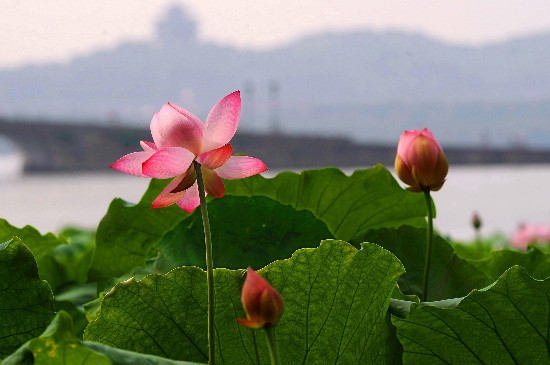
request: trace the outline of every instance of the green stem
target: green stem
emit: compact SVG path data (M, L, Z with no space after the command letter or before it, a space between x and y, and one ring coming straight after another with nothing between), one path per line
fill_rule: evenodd
M194 160L194 166L197 178L201 210L203 222L205 239L207 272L208 298L208 338L209 360L210 365L214 365L215 351L215 337L214 314L215 303L214 298L213 264L211 234L207 208L205 194L204 184L200 165L201 164Z
M274 338L273 331L273 327L270 326L266 328L265 329L267 336L268 342L268 346L271 362L272 365L280 365L276 349L275 339Z
M482 256L483 248L480 231L477 227L475 230L475 239L476 249L478 254L478 258L480 258Z
M426 258L424 270L422 300L427 302L428 298L428 281L431 259L431 250L433 235L433 216L431 200L430 194L430 190L424 190L424 193L426 200L428 215L428 230L427 239Z

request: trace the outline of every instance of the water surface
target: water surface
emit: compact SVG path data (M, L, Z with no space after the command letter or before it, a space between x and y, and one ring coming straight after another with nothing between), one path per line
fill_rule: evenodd
M443 233L451 235L455 239L471 239L474 235L469 221L473 212L478 211L483 221L482 233L487 234L501 232L509 234L522 222L539 223L550 223L550 165L501 166L473 166L451 167L447 180L441 191L432 193L437 207L437 217L433 224ZM43 233L50 231L55 232L68 225L89 228L95 228L105 213L113 197L120 197L131 202L137 202L148 187L149 179L135 177L119 173L103 173L69 174L58 174L22 176L16 175L0 181L0 217L19 227L28 224L35 226ZM271 172L266 176L273 176L275 172Z

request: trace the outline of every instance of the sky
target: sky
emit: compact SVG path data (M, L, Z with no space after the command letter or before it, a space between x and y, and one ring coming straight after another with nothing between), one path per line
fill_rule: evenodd
M550 0L372 0L279 0L275 1L231 0L194 1L190 0L95 0L91 1L69 0L0 0L0 67L12 67L32 63L65 62L76 56L86 55L100 49L108 49L128 40L147 41L155 38L155 24L170 5L181 5L197 20L199 40L246 49L266 49L285 45L307 35L331 31L352 31L363 30L376 31L397 30L418 33L449 43L472 46L478 46L550 31Z

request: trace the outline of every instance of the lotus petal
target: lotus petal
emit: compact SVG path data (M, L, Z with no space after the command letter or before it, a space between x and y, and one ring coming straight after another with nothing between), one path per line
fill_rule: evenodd
M240 116L241 106L240 91L235 91L222 99L216 104L209 114L206 120L203 136L203 143L201 152L207 152L221 147L227 144L234 135L237 128Z
M150 158L153 152L141 151L143 152L136 152L128 154L122 157L110 166L110 167L122 172L135 176L142 177L148 177L148 175L144 174L142 170L142 166L143 162Z
M143 163L142 170L144 174L150 177L162 179L169 178L184 174L188 169L196 156L190 151L181 147L167 147L155 153Z
M181 108L169 103L164 105L158 113L156 113L151 122L151 132L157 148L161 149L167 147L182 147L187 149L197 155L201 150L203 135L204 124L195 116Z
M140 141L140 144L144 151L153 153L157 151L158 151L158 149L154 143L145 141Z
M244 156L231 156L225 164L214 170L220 177L231 180L243 178L258 174L267 170L267 168L264 163L260 160L252 157Z
M177 201L177 205L188 213L191 213L194 209L200 205L200 201L197 181L195 184L185 191L184 195Z
M175 203L183 197L186 191L175 192L177 193L171 193L171 191L175 189L181 182L184 176L178 176L169 183L165 188L157 197L153 202L151 208L154 209L159 208L163 208L171 205Z
M223 165L230 158L233 153L233 149L230 144L226 144L226 145L217 149L203 153L197 157L197 161L202 165L211 170L215 169Z
M225 187L222 180L214 171L201 167L201 170L203 177L205 191L210 195L214 197L219 198L223 197L225 191Z

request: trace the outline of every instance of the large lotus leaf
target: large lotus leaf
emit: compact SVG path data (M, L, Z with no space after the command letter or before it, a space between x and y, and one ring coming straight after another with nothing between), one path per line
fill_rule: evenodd
M93 281L98 281L120 276L136 267L144 265L149 255L150 250L158 244L164 234L172 229L181 220L186 217L187 213L175 205L161 209L151 209L151 203L169 181L163 180L152 180L147 191L138 204L133 205L121 199L114 199L111 203L107 213L101 221L96 234L96 250L88 278Z
M332 237L325 224L317 219L308 211L298 211L266 197L249 197L227 196L222 199L214 199L208 203L208 208L211 227L215 267L234 269L250 266L260 268L278 259L289 258L298 248L317 247L321 241ZM206 269L204 236L201 212L197 208L189 218L185 219L172 231L165 236L157 248L161 252L156 267L165 272L178 266L193 265Z
M258 271L282 294L285 307L283 316L274 329L281 362L285 364L353 363L358 364L385 363L397 361L393 356L399 356L398 345L386 317L390 297L399 276L403 271L401 263L389 252L376 245L366 243L360 251L342 241L326 240L318 248L297 250L289 259L277 261ZM138 282L131 280L119 284L104 298L99 315L86 329L85 339L100 342L120 348L189 361L207 361L207 300L206 273L197 267L180 267L164 275L151 275ZM238 325L235 319L245 317L240 300L240 293L245 275L243 270L216 269L214 273L216 292L216 364L256 364L269 362L265 334L260 330L252 330Z
M193 363L173 361L157 357L110 348L104 345L90 342L83 342L77 339L73 334L71 318L66 312L60 311L44 332L39 336L27 342L14 353L4 360L2 364L7 365L21 365L25 364L48 365L68 364L73 365L132 365L139 364L162 365L191 365Z
M40 334L49 324L54 314L53 309L53 295L48 283L40 279L35 260L30 250L23 244L19 238L16 237L0 245L0 353L0 358L7 356L28 340Z
M509 268L515 265L523 267L533 278L540 279L545 279L550 277L550 254L545 253L535 246L529 246L527 252L522 252L515 250L505 249L494 251L486 258L478 260L469 260L473 265L488 276L493 282Z
M268 179L258 175L246 179L226 181L226 194L245 196L265 196L292 206L298 210L309 210L319 219L324 222L336 238L349 241L371 229L383 227L396 227L407 224L412 226L425 227L427 211L423 195L410 192L400 187L389 171L380 165L367 170L357 170L350 176L335 168L328 168L304 171L300 174L289 172L280 173L276 177Z
M403 359L405 364L471 364L475 363L490 364L546 364L550 362L549 334L550 330L550 280L540 281L531 278L523 268L515 266L502 275L498 281L486 289L474 291L463 299L444 304L448 308L441 308L436 305L425 305L411 304L409 317L403 319L393 316L393 321L397 328L397 335L403 345L404 353Z
M476 288L482 288L494 281L490 279L481 271L469 262L459 257L455 254L451 245L441 237L434 235L433 240L430 273L428 280L428 297L424 301L431 301L464 296ZM395 254L405 266L406 272L398 281L399 287L404 294L422 296L422 284L426 253L426 241L427 233L426 229L404 226L396 229L384 229L372 230L361 236L361 240L378 244Z

